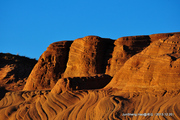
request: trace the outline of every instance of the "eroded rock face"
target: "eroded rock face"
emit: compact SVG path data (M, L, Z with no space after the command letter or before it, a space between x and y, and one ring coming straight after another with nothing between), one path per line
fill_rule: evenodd
M167 37L160 39L159 40L154 42L149 46L141 52L130 58L123 66L114 76L110 83L106 86L106 88L110 87L124 90L135 91L142 91L147 89L152 90L178 90L180 87L180 38L180 34L174 34L173 36Z
M89 76L93 76L97 74L100 74L105 73L107 62L107 61L111 56L107 53L112 52L113 47L109 47L114 45L113 44L114 41L110 39L106 39L95 36L88 36L83 38L77 39L73 42L70 48L69 57L66 70L65 69L64 77L76 77Z
M141 51L150 44L151 40L150 42L150 37L148 36L133 36L131 37L124 37L117 39L114 43L115 46L112 54L112 58L108 60L109 64L109 65L106 70L106 73L112 76L114 76L114 75L124 64L128 59L137 53L139 53Z
M17 55L13 55L8 53L0 53L0 87L4 87L7 90L15 91L18 90L22 90L30 73L37 61L38 60L33 59L29 59L29 58Z
M157 40L166 38L178 33L168 33L166 34L156 34L148 36L138 36L124 37L114 40L103 38L95 36L88 36L74 40L75 41L58 42L51 44L47 49L41 56L39 60L28 79L26 86L25 85L24 90L45 89L52 89L53 87L60 78L75 77L89 77L94 76L98 74L106 74L112 77L119 71L126 61L133 56L143 50L153 42L157 41Z
M150 37L152 42L155 41L159 40L160 39L169 37L174 35L175 34L180 34L178 33L162 33L158 34L153 34L148 36Z
M63 41L61 42L56 42L51 44L47 49L41 56L38 61L31 73L27 80L27 82L24 88L24 90L44 89L51 89L64 72L66 68L66 65L68 57L69 52L69 48L72 42L73 41Z

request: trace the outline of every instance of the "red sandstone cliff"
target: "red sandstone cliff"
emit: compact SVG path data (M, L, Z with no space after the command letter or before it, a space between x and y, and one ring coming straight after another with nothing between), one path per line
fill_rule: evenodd
M38 61L38 62L32 71L30 75L24 88L24 90L47 89L51 89L56 83L60 78L75 77L87 77L94 76L100 74L105 74L113 77L119 69L123 66L126 61L134 55L140 52L150 45L150 43L163 39L178 33L169 33L165 34L156 34L148 36L138 36L124 37L114 40L102 38L95 36L89 36L82 38L77 39L73 41L68 41L56 42L50 45L47 49L41 56Z

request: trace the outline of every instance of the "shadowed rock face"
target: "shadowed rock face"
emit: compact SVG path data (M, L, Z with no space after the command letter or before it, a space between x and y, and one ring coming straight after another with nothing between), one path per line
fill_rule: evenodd
M77 77L69 78L71 77L59 79L58 81L51 91L52 93L59 94L66 91L71 90L71 91L74 90L82 90L99 89L105 87L110 81L112 78L111 76L107 75L96 75L98 76L84 77Z
M105 39L95 36L89 36L78 39L72 42L59 42L51 44L43 54L29 76L27 83L25 87L25 91L8 92L0 102L0 119L6 120L13 119L31 119L36 120L43 119L62 120L66 119L89 120L109 119L113 120L129 119L146 120L150 119L154 120L163 119L170 119L175 120L180 119L180 69L180 33L169 33L167 34L157 34L146 36L139 36L125 37L115 40ZM46 89L48 88L52 90L38 90L41 89ZM132 113L131 115L127 113Z
M35 59L31 59L24 57L16 55L13 55L9 53L0 53L0 87L5 88L3 89L14 91L18 90L22 90L30 73L34 66L37 62ZM0 91L1 93L1 89Z

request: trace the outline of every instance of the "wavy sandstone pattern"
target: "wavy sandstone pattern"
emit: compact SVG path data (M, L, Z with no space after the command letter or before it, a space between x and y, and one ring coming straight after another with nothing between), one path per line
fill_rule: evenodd
M179 115L180 107L179 109L180 100L179 102L180 96L178 91L176 96L170 97L167 92L165 95L155 95L147 93L141 93L134 95L136 93L126 93L121 96L110 94L106 91L100 90L84 90L82 91L67 91L63 93L59 94L55 94L48 91L30 91L14 92L8 93L1 101L0 108L1 119L5 120L12 119L18 119L16 120L24 119L28 120L29 119L44 119L42 120L51 119L73 119L81 120L88 119L86 120L108 119L112 120L117 119L157 119L161 120L162 119L175 120L180 118L180 113ZM123 116L128 113L133 113L138 115L136 116ZM148 115L143 117L144 113L153 113L153 116ZM164 112L164 117L160 114ZM128 97L126 98L122 96Z

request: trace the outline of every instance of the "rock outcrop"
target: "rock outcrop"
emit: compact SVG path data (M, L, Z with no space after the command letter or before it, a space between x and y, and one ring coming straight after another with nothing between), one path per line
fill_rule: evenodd
M113 50L111 60L110 58L108 62L109 64L109 65L106 70L106 74L108 74L112 76L114 76L114 75L124 64L128 59L137 53L141 52L142 50L148 46L151 42L150 37L148 36L134 36L130 37L124 37L117 39L114 43L114 48Z
M106 74L112 77L122 66L126 61L130 57L139 52L149 45L151 41L150 40L149 36L140 36L126 37L120 38L115 41L110 39L97 37L98 36L85 36L87 37L77 39L72 42L72 41L57 42L50 45L47 49L41 56L28 79L28 80L23 90L46 89L50 89L54 86L58 79L62 78L73 77L87 77L94 76L100 74Z
M41 56L38 61L38 62L32 71L30 75L24 88L24 90L47 89L52 89L53 87L60 78L75 77L87 77L94 76L98 74L105 74L110 75L112 78L118 70L123 66L126 61L134 55L140 52L150 45L150 43L158 40L159 39L168 37L172 36L177 33L169 33L165 34L155 34L148 36L149 35L143 36L137 36L123 37L116 40L106 39L108 38L103 38L95 36L85 36L87 37L77 39L73 41L66 41L56 42L50 45L47 49Z
M106 69L107 61L111 56L108 54L113 51L113 43L114 41L110 39L106 39L95 36L88 36L86 37L74 40L70 48L69 57L67 64L67 67L64 73L64 77L76 77L89 76L93 76L97 74L100 74L105 73Z
M178 90L180 87L180 38L180 34L174 34L173 36L162 38L154 42L141 52L132 57L126 61L122 68L118 70L111 81L106 88L110 87L115 88L126 90L136 90L136 91L149 89L156 90L166 90L164 91L173 90Z
M27 82L23 90L27 90L44 89L51 89L55 84L58 80L63 74L66 68L67 60L68 60L69 48L72 42L73 41L64 41L60 42L56 42L51 44L43 54L42 54L34 68L29 76L27 80Z
M34 66L37 62L37 60L33 59L29 59L29 58L17 55L13 55L8 53L0 53L0 87L5 88L7 90L14 91L18 90L22 90L30 73Z

